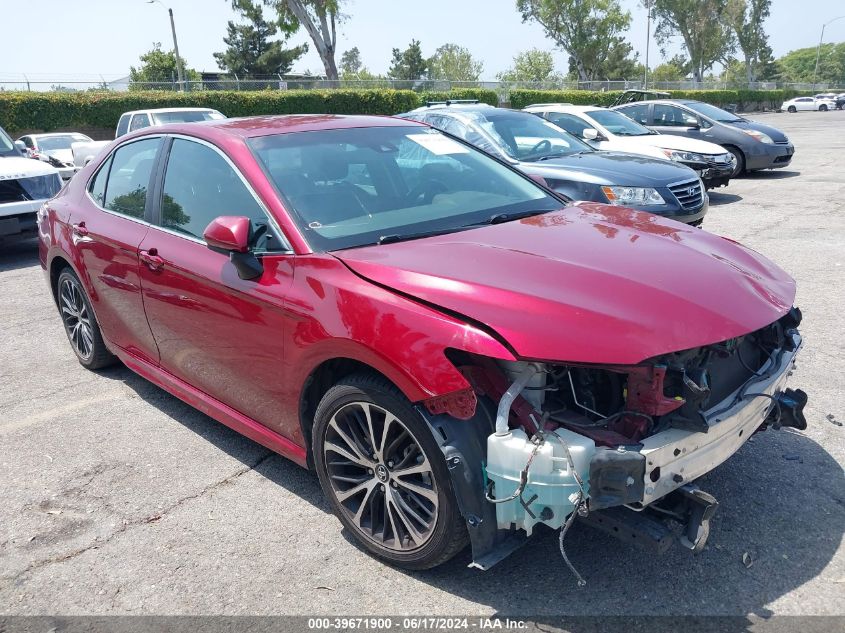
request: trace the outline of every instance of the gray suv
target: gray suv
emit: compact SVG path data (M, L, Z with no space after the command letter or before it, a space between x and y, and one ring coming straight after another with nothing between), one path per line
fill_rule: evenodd
M670 134L708 141L722 146L733 154L736 159L736 165L732 177L736 177L747 171L787 167L790 163L794 153L794 147L785 134L776 128L746 119L710 104L697 101L664 99L651 101L643 101L616 106L612 109L623 113L634 120L663 134Z

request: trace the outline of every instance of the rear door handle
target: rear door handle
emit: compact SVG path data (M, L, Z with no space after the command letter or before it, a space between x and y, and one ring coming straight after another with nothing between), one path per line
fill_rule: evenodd
M164 266L164 259L156 254L158 249L152 248L148 250L141 250L139 253L139 257L142 262L146 264L149 269L153 271L160 271Z
M80 222L80 223L71 225L72 231L75 235L82 237L89 235L89 230L85 227L85 222Z

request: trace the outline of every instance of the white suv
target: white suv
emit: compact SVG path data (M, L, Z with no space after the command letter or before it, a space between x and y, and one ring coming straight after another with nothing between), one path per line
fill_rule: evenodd
M44 201L54 196L62 188L62 180L57 169L44 162L24 157L5 131L0 127L0 238L36 230L36 213Z

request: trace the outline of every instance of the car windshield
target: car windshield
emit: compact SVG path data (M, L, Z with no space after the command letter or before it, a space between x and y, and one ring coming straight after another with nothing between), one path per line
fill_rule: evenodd
M18 153L14 146L14 144L12 140L1 127L0 129L0 156L7 155L17 155Z
M210 110L204 111L189 111L161 112L151 113L157 125L163 125L171 123L184 123L223 119L227 117L216 111Z
M501 110L500 111L479 113L472 117L476 125L485 131L496 143L501 151L515 160L531 162L553 157L594 151L591 147L555 125L530 113Z
M565 206L529 179L482 152L429 128L418 126L393 126L326 130L274 135L251 139L247 142L311 245L320 250L334 250L416 237L429 233L452 232L522 214L537 214Z
M43 151L70 150L73 142L89 142L92 140L88 137L80 134L71 134L67 135L55 136L37 138L36 141L38 148Z
M634 136L651 135L653 132L639 123L620 113L612 110L593 110L585 113L591 118L604 127L610 132L615 135L622 136Z
M712 105L700 102L686 102L684 105L698 113L722 123L734 123L744 121L740 117Z

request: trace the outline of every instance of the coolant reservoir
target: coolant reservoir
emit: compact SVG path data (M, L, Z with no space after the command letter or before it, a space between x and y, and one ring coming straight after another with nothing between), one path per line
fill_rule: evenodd
M569 465L562 442L567 443L575 468L583 481L585 500L588 492L589 466L595 450L595 443L587 437L559 428L555 434L545 433L546 440L537 451L528 472L528 481L522 497L534 517L526 511L518 498L496 505L498 528L507 529L514 525L525 530L530 535L536 523L543 523L553 528L561 528L568 515L575 509L579 486ZM522 430L513 430L505 436L489 435L487 443L487 478L495 483L493 495L496 499L505 499L517 491L520 481L520 473L525 467L535 447Z

